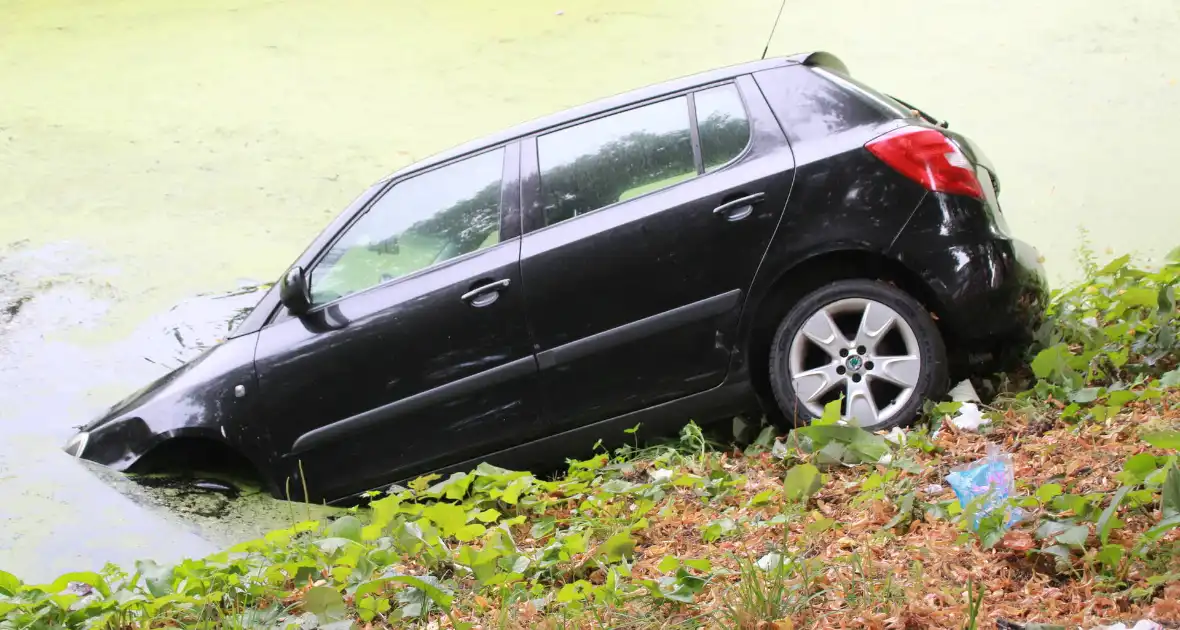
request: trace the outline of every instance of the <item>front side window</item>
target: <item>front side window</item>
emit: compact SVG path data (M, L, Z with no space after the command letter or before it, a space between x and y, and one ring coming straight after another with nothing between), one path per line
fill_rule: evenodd
M736 85L729 84L699 91L694 95L698 129L705 172L712 171L739 156L744 150L750 140L750 124Z
M496 244L499 236L501 191L504 148L489 152L438 168L397 183L369 208L332 246L310 273L312 304L323 304L420 270L435 264Z
M541 136L537 139L541 201L546 225L551 225L600 208L666 187L695 176L697 172L693 154L687 98L679 97L625 111Z

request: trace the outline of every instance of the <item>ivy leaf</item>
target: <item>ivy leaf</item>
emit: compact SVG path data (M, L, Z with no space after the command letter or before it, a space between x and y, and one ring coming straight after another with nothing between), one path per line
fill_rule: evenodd
M437 579L431 576L420 577L403 575L396 575L385 578L389 581L405 584L412 587L408 596L421 592L442 609L446 610L450 608L453 601L453 597L449 590L445 589Z
M775 493L775 489L772 488L761 492L752 497L747 504L748 507L756 507L768 504Z
M817 446L822 446L821 453L826 454L828 459L842 460L846 463L875 463L890 450L883 437L868 432L858 427L835 425L821 425L813 424L794 430L801 436L809 438ZM836 453L828 453L828 448L834 443L838 443L845 447L836 458Z
M565 584L559 591L556 596L556 601L562 603L588 599L592 595L593 585L585 580L578 580L574 582Z
M1130 261L1130 256L1126 254L1112 260L1095 274L1098 276L1108 276L1116 273L1124 269Z
M1055 562L1055 566L1059 573L1064 573L1070 568L1072 557L1069 547L1059 544L1042 549L1041 552L1054 557Z
M536 540L540 540L554 531L556 523L556 518L550 515L542 517L534 524L530 530L530 536Z
M693 603L696 594L703 590L706 584L705 580L689 573L682 568L677 573L676 577L669 582L665 582L670 578L662 579L659 589L662 595L668 599L685 603Z
M901 497L897 504L898 511L883 527L883 529L891 529L911 519L913 510L913 505L915 498L915 491L910 491Z
M476 550L468 546L461 546L457 555L457 562L471 569L477 581L483 585L497 573L497 562L502 554L496 549L491 549L487 546L480 550Z
M657 566L658 570L663 573L669 572L679 568L680 564L679 559L672 555L668 555L663 558Z
M815 534L822 533L830 529L836 525L835 519L822 517L807 524L804 529L806 534Z
M847 450L844 445L838 442L830 442L822 447L816 454L815 462L826 465L838 465L844 462Z
M1164 520L1175 518L1180 518L1180 466L1173 464L1169 469L1161 491L1161 507Z
M1041 486L1036 490L1035 495L1036 499L1042 503L1047 503L1057 496L1061 495L1062 491L1062 487L1058 484L1052 483L1048 483Z
M818 426L835 425L841 418L841 399L828 402L824 407L824 410L820 418L813 420L811 426Z
M1123 558L1125 550L1121 545L1113 544L1104 545L1095 558L1110 570L1114 570L1121 562Z
M633 554L635 545L635 541L628 532L620 532L607 539L603 544L602 549L609 562L617 562L625 558L630 558Z
M1063 372L1068 370L1068 359L1070 355L1067 344L1057 344L1040 351L1030 364L1036 376L1041 379L1047 379L1055 372Z
M1162 375L1160 382L1161 386L1166 387L1175 387L1180 386L1180 366Z
M717 519L708 523L702 532L702 537L705 542L713 542L736 531L737 527L736 522L728 518Z
M1123 470L1117 476L1121 483L1125 485L1137 485L1143 483L1151 473L1156 472L1156 457L1148 453L1141 453L1131 457L1124 463Z
M345 538L333 537L319 540L314 543L326 554L332 556L344 548L360 544L355 541Z
M318 620L323 623L344 619L347 613L345 602L340 593L333 588L325 586L311 588L304 596L303 609L315 615Z
M1120 408L1137 399L1138 395L1134 392L1129 390L1120 390L1109 393L1108 404L1112 407Z
M430 613L431 608L435 605L444 610L449 609L453 598L449 589L445 589L436 577L428 576L418 577L414 576L397 575L386 578L390 581L406 584L412 587L398 591L395 597L402 606L397 613L403 618L423 618Z
M514 481L505 489L501 499L506 503L513 505L517 503L523 491L529 487L532 483L532 477L522 477Z
M459 506L447 503L437 503L426 507L422 511L422 516L436 524L445 536L452 536L465 526L467 522L466 511Z
M1132 487L1124 485L1120 487L1112 499L1110 504L1102 513L1097 522L1097 528L1101 542L1105 545L1108 541L1109 533L1116 527L1122 524L1116 516L1117 509Z
M1120 302L1129 306L1136 306L1150 308L1157 306L1158 302L1158 293L1149 288L1141 287L1132 287L1124 290L1117 298Z
M455 531L454 535L457 540L461 542L469 542L477 538L486 532L486 528L482 525L475 523L461 527Z
M1080 403L1089 403L1098 399L1103 388L1095 387L1088 387L1073 392L1069 395L1069 399L1073 402Z
M136 571L144 577L146 586L153 597L160 598L172 592L173 568L169 566L161 566L151 560L136 561Z
M488 509L474 515L476 519L484 523L488 523L496 521L501 515L500 511L493 509Z
M1058 522L1060 521L1044 520L1035 532L1038 539L1045 539L1054 537L1066 531L1070 526L1066 523Z
M0 595L13 596L22 590L22 581L10 573L0 570Z
M783 487L785 499L794 501L805 500L818 491L822 484L822 479L818 468L811 464L800 464L791 468L785 478Z
M1163 519L1160 523L1145 532L1142 536L1144 543L1150 543L1156 541L1174 528L1180 526L1180 514L1171 517Z
M350 515L346 515L332 522L326 532L328 538L341 538L357 542L361 542L363 525L357 517Z
M1056 541L1062 545L1079 546L1084 546L1089 534L1089 529L1084 525L1076 525L1068 528L1056 536Z
M465 474L457 472L453 474L449 480L444 484L445 490L445 498L453 500L462 500L466 495L468 490L475 478L475 475L469 473Z
M1167 449L1180 449L1180 431L1158 431L1143 435L1143 439L1151 445L1158 448Z

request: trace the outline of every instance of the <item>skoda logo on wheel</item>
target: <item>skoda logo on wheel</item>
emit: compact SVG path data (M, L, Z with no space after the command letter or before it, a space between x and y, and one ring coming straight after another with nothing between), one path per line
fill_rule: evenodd
M847 358L847 368L852 371L856 371L860 369L863 365L863 361L861 357L856 355L853 355Z

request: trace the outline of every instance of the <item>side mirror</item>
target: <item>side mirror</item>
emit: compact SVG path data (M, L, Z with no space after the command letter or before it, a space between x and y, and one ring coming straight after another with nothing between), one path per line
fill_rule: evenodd
M310 289L303 268L298 265L289 270L282 280L280 290L280 301L288 310L291 314L297 317L306 313L311 308L311 300Z

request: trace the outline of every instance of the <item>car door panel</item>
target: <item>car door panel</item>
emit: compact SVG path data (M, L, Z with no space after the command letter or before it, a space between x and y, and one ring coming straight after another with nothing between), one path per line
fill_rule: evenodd
M308 483L311 496L337 496L358 492L504 447L542 433L536 386L536 367L526 323L519 260L521 240L517 237L437 264L377 286L348 295L298 318L284 317L261 331L255 360L277 448L289 448L290 475ZM518 155L514 144L505 152L501 215L520 219L508 209L519 204ZM489 285L496 288L473 296L467 294ZM335 474L342 466L350 471L348 475Z
M721 384L726 376L742 302L784 208L793 164L786 142L752 81L743 81L740 88L751 126L749 145L738 158L696 177L543 228L539 179L541 169L537 143L525 141L522 148L523 193L526 233L522 245L522 272L529 304L529 317L545 394L546 416L556 430L564 430L683 397ZM743 214L735 221L717 206L753 195L761 196L731 208ZM693 138L699 168L701 141Z

